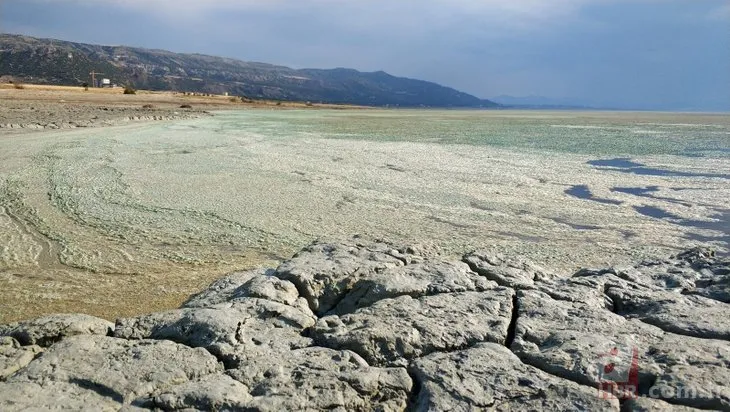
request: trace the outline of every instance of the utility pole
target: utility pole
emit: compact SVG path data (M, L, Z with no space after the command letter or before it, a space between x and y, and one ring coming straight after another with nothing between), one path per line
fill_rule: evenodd
M92 72L90 72L90 74L92 81L92 87L95 88L97 87L96 80L96 75L101 75L105 73L96 72L92 70Z

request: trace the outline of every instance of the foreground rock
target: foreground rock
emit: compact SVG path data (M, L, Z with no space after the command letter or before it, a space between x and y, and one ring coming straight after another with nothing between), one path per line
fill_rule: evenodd
M472 408L503 410L608 410L619 411L619 403L617 399L600 399L596 390L557 378L534 367L522 363L519 358L503 346L491 343L485 343L466 350L453 353L436 353L415 361L412 367L413 373L421 383L422 388L415 402L416 410L466 410Z
M718 409L729 409L726 385L717 383L724 379L730 379L730 344L724 340L701 339L672 334L637 320L629 320L606 310L596 309L586 305L571 305L565 302L555 301L540 292L522 292L518 294L519 311L515 337L511 348L522 361L557 376L585 385L597 387L603 379L601 365L613 362L608 356L611 350L615 347L628 356L630 361L631 351L636 350L638 358L638 393L645 395L654 395L677 404ZM692 388L696 393L691 400L683 395L685 388ZM626 364L627 373L630 365Z
M35 345L27 346L21 346L19 342L13 338L8 336L0 337L0 382L26 366L34 359L36 355L43 351L41 347Z
M309 347L270 357L260 357L237 368L228 371L229 375L248 386L254 398L247 406L260 410L381 410L396 411L405 409L413 384L405 368L383 368L371 367L358 354L348 351L338 351L320 347Z
M216 359L205 350L191 348L168 341L131 341L102 336L75 336L66 339L54 345L27 366L7 379L0 394L0 404L3 410L20 410L25 408L50 409L57 405L70 409L83 409L92 406L99 409L117 410L123 405L130 405L138 398L204 377L211 374L222 372L222 368Z
M0 327L0 410L90 409L99 410L409 410L689 410L693 408L730 410L730 325L727 320L730 265L703 249L695 249L666 260L647 261L625 268L584 269L571 276L554 274L530 262L478 252L467 254L461 262L444 259L432 248L404 247L356 238L346 242L315 243L275 269L231 273L187 301L180 309L109 322L81 315L57 315Z
M114 324L106 320L87 315L75 314L59 314L39 318L27 321L0 326L0 335L9 336L17 340L21 345L37 345L46 347L67 337L78 335L106 335L112 332L114 328Z
M501 288L479 293L475 292L446 293L414 299L408 296L382 300L369 307L361 309L352 314L326 317L319 320L312 333L315 342L323 346L353 350L375 365L407 365L408 361L434 352L452 351L467 348L481 342L506 343L511 318L514 291Z
M316 318L310 313L305 313L296 308L263 299L253 298L244 301L217 305L206 308L186 308L129 319L118 319L114 336L127 339L167 339L194 347L204 348L214 354L229 367L235 366L246 359L262 356L274 356L278 353L311 345L311 340L300 335L304 329L314 326Z

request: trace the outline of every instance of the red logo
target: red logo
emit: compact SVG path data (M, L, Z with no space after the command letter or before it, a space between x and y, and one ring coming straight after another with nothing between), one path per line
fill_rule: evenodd
M597 362L599 385L598 383L599 397L608 399L612 398L621 399L634 399L638 397L638 348L628 345L613 345L607 352L598 356Z

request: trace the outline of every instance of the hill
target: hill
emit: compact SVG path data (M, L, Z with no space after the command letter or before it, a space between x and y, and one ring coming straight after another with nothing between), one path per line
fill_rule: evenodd
M9 75L32 83L63 85L78 85L91 82L89 74L92 70L103 73L102 77L111 79L113 83L129 85L145 89L240 95L252 98L377 106L426 107L494 107L499 104L430 82L393 76L384 72L363 72L341 68L328 70L314 69L294 69L287 67L198 54L182 54L161 50L154 50L122 46L103 46L9 34L0 34L0 76Z

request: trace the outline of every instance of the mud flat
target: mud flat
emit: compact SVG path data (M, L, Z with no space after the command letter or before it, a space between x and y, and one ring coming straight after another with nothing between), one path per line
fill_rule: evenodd
M68 129L112 126L142 121L156 121L190 119L208 115L207 110L217 109L270 108L284 109L289 108L348 108L348 106L318 105L290 102L256 101L234 96L212 95L197 95L174 92L137 91L133 94L125 95L122 88L97 88L85 89L77 87L34 85L22 85L15 88L13 84L1 83L0 88L0 134L15 133L30 131Z
M0 323L60 312L83 312L111 320L174 307L224 273L279 262L318 237L362 235L406 243L433 243L448 257L478 249L531 259L566 277L582 266L608 266L670 255L701 243L725 253L728 247L727 200L730 196L727 116L693 115L509 112L364 111L284 111L252 110L216 112L213 116L170 122L136 122L123 126L3 134L0 143Z
M6 101L0 101L0 135L4 134L48 130L104 127L142 121L162 121L192 119L209 114L203 110L174 108L161 108L150 105L144 105L137 107L129 107L109 105L69 104L48 103L38 102L31 104Z

